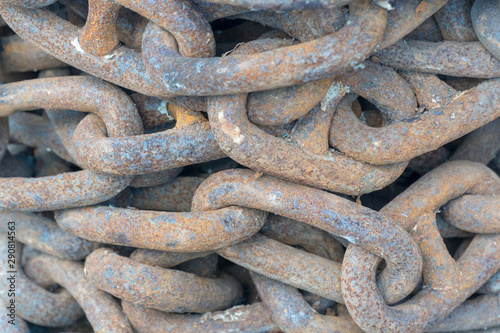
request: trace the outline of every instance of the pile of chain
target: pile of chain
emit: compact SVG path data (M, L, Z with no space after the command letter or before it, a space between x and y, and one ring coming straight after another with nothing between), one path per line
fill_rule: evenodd
M66 331L125 332L446 332L482 330L500 325L500 3L496 0L70 0L0 0L0 79L0 271L0 331L6 332L55 332ZM14 325L9 314L9 304L15 304Z

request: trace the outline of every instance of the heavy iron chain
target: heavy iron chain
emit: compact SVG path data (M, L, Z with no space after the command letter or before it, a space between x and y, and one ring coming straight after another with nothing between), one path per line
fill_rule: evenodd
M0 61L0 221L0 303L5 312L13 297L9 296L9 251L15 243L15 326L6 314L0 314L2 332L27 332L45 327L112 332L434 332L471 331L500 325L500 3L495 0L87 0L0 0ZM15 241L7 237L12 221L16 226Z

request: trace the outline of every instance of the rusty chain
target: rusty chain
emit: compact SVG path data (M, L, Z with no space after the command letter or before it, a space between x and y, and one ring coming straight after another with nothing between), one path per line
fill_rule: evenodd
M1 330L7 332L39 332L80 331L115 332L460 332L496 329L500 324L500 5L496 0L75 0L0 0L0 235L0 280Z

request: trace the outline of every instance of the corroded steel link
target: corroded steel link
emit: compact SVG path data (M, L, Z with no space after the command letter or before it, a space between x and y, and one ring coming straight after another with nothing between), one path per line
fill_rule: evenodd
M402 78L392 69L369 61L366 61L359 65L361 69L336 77L336 79L349 88L349 92L362 96L375 105L381 112L386 123L391 123L400 119L410 117L416 114L417 105L414 94L411 89L408 83Z
M31 10L16 6L0 5L0 10L2 14L17 33L56 57L78 68L130 89L149 95L166 97L173 95L154 82L150 78L146 73L140 55L125 47L119 47L103 61L100 57L95 57L78 49L60 49L59 44L73 45L78 38L79 33L77 29L48 12L36 10ZM428 18L447 1L427 1L416 7L409 2L403 2L396 6L389 19L389 26L383 40L379 45L379 50L394 43ZM60 43L47 38L43 38L41 34L33 34L34 30L41 31L47 31L48 35L58 35ZM376 20L368 20L367 24L360 23L369 31ZM27 30L27 20L35 29ZM353 57L348 57L346 63L352 64ZM50 27L45 24L46 20L52 21ZM288 81L286 85L297 84ZM210 20L216 17L206 17ZM128 68L124 73L122 68ZM326 35L325 39L332 39ZM363 61L362 56L358 61ZM219 61L227 61L226 58ZM312 80L309 76L306 80ZM252 70L256 67L250 66Z
M79 45L83 51L98 57L107 55L119 45L116 22L120 6L114 0L90 0L88 14L86 24L82 29L78 39Z
M95 251L86 258L85 267L88 278L99 288L119 298L147 307L170 312L190 312L201 313L228 308L236 303L242 297L242 289L239 283L232 277L208 278L202 278L192 274L171 269L158 268L138 263L128 258L120 256L110 249L103 248Z
M196 7L198 11L202 13L209 22L211 22L223 18L235 15L242 12L248 11L248 9L242 7L212 3L206 1L200 0L191 0L190 2Z
M142 133L142 124L137 111L131 100L120 90L98 79L90 77L65 77L61 78L48 78L1 85L2 101L0 105L0 114L5 117L21 110L32 110L40 108L59 110L71 109L86 112L95 112L104 118L109 135L114 136L132 135ZM0 207L5 210L17 210L40 211L82 206L103 202L113 197L130 183L132 177L120 177L98 174L88 169L83 171L33 179L13 178L4 178L0 183ZM51 93L57 90L57 96Z
M342 262L344 251L342 244L331 234L322 230L301 222L292 220L278 215L270 214L266 223L260 231L263 235L279 241L286 244L294 246L298 246L304 249L308 252L338 262Z
M170 33L175 39L179 54L183 57L192 57L196 58L213 57L215 54L215 39L210 25L200 12L187 0L169 0L165 1L145 0L140 2L132 0L114 0L118 3L144 16L156 24ZM143 38L143 50L145 46L145 41ZM168 61L166 58L161 60Z
M20 264L20 260L22 252L22 244L16 243L16 251L16 293L16 315L25 320L42 326L57 327L72 324L85 314L84 313L77 301L65 290L58 293L49 292L32 281L26 276ZM4 236L0 241L0 262L4 268L9 267L7 260L8 247L7 240ZM6 269L2 269L0 273L0 287L7 291L9 288L8 274ZM0 294L0 298L6 303L10 302L6 292Z
M252 237L237 244L216 251L225 258L234 262L241 266L269 277L332 300L341 302L340 281L341 263L332 261L320 256L303 251L274 240L261 234L257 234ZM142 249L138 249L130 257L136 261L155 266L168 267L207 254L206 252L200 253L176 253Z
M96 171L118 175L145 174L213 160L225 157L213 135L208 121L199 113L188 110L178 106L170 105L167 112L176 120L176 128L150 134L146 134L123 137L107 137L105 124L99 117L90 115L80 122L73 135L73 139L78 160L85 166Z
M167 252L154 250L138 249L131 254L130 258L136 262L156 267L166 268L170 268L174 267L178 270L194 274L201 277L213 277L217 276L219 257L217 254L212 252L196 252L192 253L172 252Z
M364 60L373 49L381 37L386 21L386 11L364 0L353 2L350 7L352 23L342 28L336 33L309 42L251 55L204 59L185 58L180 56L173 36L150 22L144 34L142 55L148 72L157 82L161 82L170 94L179 95L221 95L270 89L298 84L307 81L331 77L340 71L355 65ZM164 57L159 65L157 58L160 54ZM232 68L239 68L236 72Z
M404 71L400 74L407 80L415 94L418 103L420 107L424 107L428 110L446 105L454 99L459 92L433 74Z
M474 2L471 12L472 23L477 36L479 40L489 52L494 55L500 61L500 22L498 18L500 14L500 7L498 6L498 2L490 0L480 0Z
M92 119L92 118L81 120L82 119L80 115L67 111L61 112L64 114L57 114L61 111L48 110L47 113L52 121L61 140L56 137L49 141L54 143L50 145L55 151L59 151L63 150L59 141L61 141L68 151L70 156L74 156L74 158L68 158L69 162L74 162L74 159L78 160L77 165L85 165L88 160L87 156L94 156L94 159L99 159L96 155L96 142L81 142L78 135L74 135L77 131L79 127L78 125L81 121L84 124ZM126 120L122 123L124 127L127 123L127 119L131 120L133 125L130 130L132 130L131 134L142 132L142 126L140 126L140 120L137 119L136 110L131 101L115 88L108 85L102 84L99 86L100 81L95 79L87 78L68 77L69 78L62 79L64 83L65 79L71 82L75 81L77 86L79 82L84 86L94 81L97 82L98 89L95 96L99 101L99 98L104 99L105 94L113 91L114 88L117 93L116 100L119 105L106 105L107 108L100 112L104 114L109 114L108 118L103 118L109 122L113 120L112 116L120 116L125 118ZM153 186L165 183L176 177L181 170L177 169L167 170L164 169L169 169L169 165L165 164L158 173L148 174L142 174L135 177L129 185L136 187ZM218 148L214 140L212 140L212 147L214 146L215 153L205 155L207 159L213 158L214 154L215 158L224 156L223 154ZM187 161L200 161L205 161L203 158L193 154L193 155L187 157ZM182 160L174 158L172 159L178 161L177 164L184 165L189 164L186 160ZM117 109L112 106L120 106L124 109L117 115L113 115ZM178 118L179 127L183 127L188 124ZM83 110L88 110L84 108L91 108L94 106L90 103L84 104ZM105 135L107 132L106 125L102 124L102 129ZM105 164L103 163L95 169L104 169ZM129 118L123 113L128 112L132 113L132 116ZM45 97L42 91L38 97L42 99ZM43 76L51 75L52 74L44 71ZM61 157L68 157L66 153L61 153ZM181 115L173 117L180 118L183 114L179 112L176 113ZM60 85L55 83L56 89L60 89ZM111 165L113 160L116 161L116 158L113 159L109 158ZM211 135L211 131L204 131L209 135ZM86 150L91 148L94 148L87 153ZM37 116L27 115L32 118ZM198 138L203 141L204 137ZM84 157L79 158L83 153ZM50 127L49 123L45 125ZM56 81L60 79L52 79ZM61 108L65 108L64 104ZM192 123L196 126L196 122ZM73 129L76 125L76 130ZM71 86L69 88L71 91Z
M69 154L76 157L75 147L73 137L74 132L78 125L85 116L80 112L66 111L54 111L46 110L46 111L62 142ZM155 186L166 183L175 178L182 170L182 168L174 168L153 173L137 175L133 177L129 184L132 187L146 187ZM72 162L77 165L80 163ZM69 160L73 161L74 159Z
M363 249L349 246L346 252L342 267L342 291L345 295L346 305L357 324L364 330L381 332L394 331L418 331L446 316L481 286L492 275L500 268L499 235L477 235L471 244L457 262L450 257L433 221L435 211L450 200L467 192L472 194L491 195L500 193L500 179L493 171L480 164L463 161L446 163L425 175L382 209L381 213L398 221L407 230L412 230L420 244L424 260L424 280L430 287L405 303L391 307L387 306L378 291L374 278L380 259ZM447 269L441 269L439 262L446 265Z
M436 20L443 36L445 40L461 42L477 41L478 39L474 31L471 18L471 10L472 0L451 0L435 13Z
M322 100L329 89L332 82L328 78L294 86L250 93L247 100L247 112L249 120L253 123L258 125L275 126L284 125L293 121L303 116ZM167 99L174 104L182 106L192 110L201 111L208 111L207 98L195 96L180 96ZM260 44L265 43L267 46L278 43L287 45L289 40L270 39L256 41L240 46L236 51L243 47L259 47L255 44Z
M457 308L442 320L436 324L426 329L426 332L437 332L464 331L471 332L468 330L481 329L483 330L488 327L500 326L500 318L499 299L497 295L481 295L476 298L466 301Z
M443 207L443 216L447 222L460 229L475 233L500 233L500 196L465 195L464 196L451 201Z
M326 100L322 104L315 107L310 112L295 123L289 136L289 140L295 144L306 153L321 155L326 155L330 152L328 140L329 124L331 124L334 112L334 108L329 105L328 98L331 96L326 96ZM331 103L336 104L336 101Z
M218 250L217 253L223 257L237 264L250 270L320 296L339 302L343 302L342 298L340 285L341 271L341 264L327 259L292 247L259 234L257 234L249 239L232 246Z
M480 294L499 294L500 292L500 272L497 271L477 292Z
M274 322L282 329L286 332L295 333L306 332L332 332L361 333L361 330L347 314L340 316L326 316L318 314L303 298L297 289L274 280L265 277L256 273L251 272L252 279L256 285L259 294L266 306L270 311ZM296 319L300 316L300 320Z
M308 112L324 98L332 83L328 78L321 80L310 82L300 85L259 92L249 93L247 103L247 112L249 120L253 123L258 125L275 126L284 125L293 121L303 116Z
M121 7L116 20L116 31L119 41L133 49L140 50L142 42L142 36L148 21L147 19L124 7ZM87 1L88 0L61 0L60 2L66 6L68 10L68 20L75 25L83 27L85 25L89 7ZM100 43L106 44L106 41L100 41ZM108 27L114 30L114 27Z
M104 58L87 53L82 49L79 42L80 30L66 21L57 17L51 13L43 10L33 10L2 3L0 11L18 34L57 58L78 68L129 89L152 96L173 96L163 88L151 80L144 67L140 54L128 47L120 46L116 48ZM180 45L182 51L184 44L190 55L196 55L205 50L211 55L213 51L213 36L208 39L212 41L205 44L206 38L198 38L199 42L195 39L190 40L186 38L197 32L198 28L202 27L211 34L211 28L201 15L196 15L196 11L191 9L190 2L180 1L173 1L157 3L161 7L156 11L148 11L152 8L156 8L157 2L152 0L147 4L141 4L134 1L122 0L119 4L132 7L142 13L162 26L167 26L169 30L180 39L176 40L184 43ZM30 21L32 27L38 26L38 31L45 31L49 35L57 34L61 38L57 41L53 39L43 37L37 33L33 34L33 29L27 29L26 21ZM174 16L164 17L169 11L162 7L163 5L180 13L191 17L186 21ZM71 45L71 47L61 48L61 45ZM51 21L50 25L45 24L47 20ZM198 16L191 21L193 15ZM195 45L188 45L193 41ZM186 24L189 20L192 24Z
M437 214L436 217L436 224L440 234L442 238L470 238L474 236L474 233L472 233L459 229L445 221L441 214Z
M0 38L0 44L1 46L0 51L1 67L4 73L15 72L22 72L47 69L52 68L66 67L67 65L38 48L21 39L18 35L13 35L11 36Z
M387 22L387 26L382 39L375 49L376 52L394 44L411 32L438 11L442 7L450 0L434 0L414 1L396 0L392 10L389 11Z
M399 195L388 204L380 212L391 218L391 217L407 230L411 230L415 224L415 219L430 211L434 212L451 200L460 196L466 193L474 195L493 195L498 194L500 187L500 181L495 172L483 165L477 163L466 161L453 161L442 165L424 176ZM418 200L419 204L415 204Z
M19 112L8 117L11 142L21 143L25 145L43 150L50 150L65 160L74 163L73 159L66 149L64 145L50 121L47 117L39 116L29 113Z
M175 212L187 212L191 210L192 197L199 185L203 182L204 178L196 177L179 177L174 179L170 182L159 186L143 188L135 188L131 190L133 195L130 204L130 206L143 210L153 210Z
M179 168L169 169L152 173L144 174L135 176L130 183L129 186L135 188L153 187L168 183L174 179L182 172L183 168L181 167Z
M10 318L6 315L2 316L0 316L0 325L4 328L4 332L7 333L30 333L30 330L26 321L21 318L17 317L15 320L14 324L9 323ZM0 300L0 305L3 309L7 308L7 306L1 298Z
M37 214L17 212L13 213L7 212L0 213L0 231L4 234L8 234L8 221L16 221L16 232L18 241L39 250L64 259L77 260L82 260L94 250L101 246L100 244L88 241L71 235L60 229L52 219Z
M269 0L208 0L207 2L237 6L243 7L255 10L258 9L287 10L310 9L340 7L348 4L353 0Z
M376 58L386 65L398 69L462 77L481 78L496 78L500 77L500 60L496 59L480 42L454 42L448 41L433 43L434 42L406 40L404 41L399 41L394 45L386 48L376 53L372 59Z
M49 110L44 110L50 120L59 138L74 162L77 166L75 147L72 139L74 131L79 123L87 116L83 112L71 111L67 110L63 111Z
M208 211L232 205L237 205L260 209L306 223L346 239L384 258L388 268L381 273L379 287L384 291L389 302L395 302L407 296L412 290L420 278L420 255L419 250L406 232L383 215L337 196L326 192L300 185L279 180L269 176L256 177L254 172L242 170L232 170L220 172L208 178L197 190L193 199L192 211ZM316 205L309 205L312 201Z
M82 52L81 47L76 47L80 30L68 22L45 10L39 10L29 9L18 6L8 5L2 2L0 6L0 15L8 21L9 25L19 36L64 62L86 72L131 90L152 96L165 96L169 95L164 89L150 78L145 69L140 54L134 50L124 46L119 46L106 58L94 56L88 53ZM57 39L47 37L58 35Z
M500 87L500 80L489 80L476 87L457 95L453 100L442 107L437 107L416 116L382 128L371 128L361 122L351 110L352 98L346 97L340 102L333 120L330 135L330 144L352 158L366 162L380 165L405 161L437 148L478 128L500 117L500 100L497 92Z
M143 249L137 249L131 254L130 258L136 262L151 266L157 267L168 268L174 267L191 260L207 256L214 252L192 252L188 253L178 252L168 252L155 250Z
M189 1L180 0L172 1L145 1L139 2L127 0L91 0L89 9L87 22L80 35L79 40L83 50L97 56L103 56L109 53L118 45L118 33L116 25L118 11L121 5L129 8L151 20L173 34L179 45L179 50L182 56L195 57L202 57L215 56L215 41L211 28L206 20L192 5ZM98 44L92 42L95 37Z
M90 170L84 170L54 176L35 178L3 178L0 182L0 211L44 211L91 205L103 202L114 197L118 193L128 186L132 177L121 177L109 175L98 174Z
M345 13L345 8L338 7L333 9L300 10L298 11L282 11L278 12L270 10L251 11L242 13L228 18L229 19L242 19L257 22L261 24L278 30L283 34L288 35L301 42L307 42L334 33L345 25L347 20Z
M281 332L272 319L269 312L263 303L256 303L251 305L237 306L231 308L224 311L220 311L208 312L202 315L196 314L171 314L138 305L128 301L122 301L123 312L127 315L136 333L196 333L200 332L215 333L223 332L246 333L276 333Z
M394 181L404 170L406 163L378 166L374 166L356 161L330 149L322 155L308 151L296 143L269 135L248 121L245 107L246 95L215 97L210 103L209 116L214 135L221 148L229 157L242 164L255 170L288 180L342 193L356 195L363 193L368 193L384 187ZM336 83L330 89L320 107L323 111L334 107L344 92L344 88ZM327 139L326 135L316 142L327 146Z
M373 293L377 293L375 288L367 288L366 284L370 282L363 278L357 279L355 285L363 281L364 296L348 298L346 304L357 323L365 330L372 332L413 332L423 330L427 325L435 323L449 313L458 306L500 268L499 248L496 244L500 239L498 235L477 235L462 257L456 263L448 254L446 248L435 227L431 228L422 223L416 225L415 232L419 240L424 261L424 284L427 288L412 299L398 306L388 307L379 296L376 302L372 301ZM344 262L343 270L343 292L350 288L357 289L352 282L354 270ZM370 304L371 315L359 307L359 302L362 297L364 300L363 304ZM349 247L345 256L351 255ZM344 284L349 279L350 286ZM375 271L376 266L369 269ZM349 296L354 296L352 291ZM363 313L362 318L359 313Z
M143 46L143 55L147 61L153 61L157 52L171 54L175 61L164 61L160 64L150 64L152 75L159 73L168 74L168 66L173 66L179 71L176 80L185 78L184 71L190 72L190 82L176 82L173 86L161 78L164 89L155 84L145 72L140 55L125 47L118 47L104 59L90 55L82 50L78 43L79 31L65 21L54 16L50 13L42 10L32 10L5 4L0 5L0 12L18 34L60 59L85 71L130 89L149 95L157 96L188 95L207 95L254 91L293 85L301 82L328 77L339 71L364 60L380 38L385 26L385 11L375 5L370 5L367 0L352 4L352 23L343 28L337 34L326 36L314 41L254 55L229 58L207 59L209 60L181 58L177 52L175 39L164 30L163 34L171 36L173 49L167 49L161 37L157 35L162 32L157 29L154 41L147 37ZM258 79L255 72L256 62L275 63L275 73L279 69L280 75L273 76L272 81ZM38 25L39 31L46 31L50 34L57 34L62 42L76 47L73 49L61 49L58 43L53 40L44 38L39 34L33 36L32 31L25 28L27 19L33 27ZM200 80L204 85L189 88L188 84L196 82L192 75L199 75L196 71L197 66L203 66L204 73ZM332 54L337 49L342 57L331 57L329 62L321 64L324 54ZM316 58L304 53L305 48L315 50ZM233 74L229 68L235 66L238 62L241 70ZM244 76L241 72L242 66L247 66L247 71L253 75ZM132 7L138 4L123 0L121 4ZM289 70L286 74L281 70L287 60ZM210 91L217 87L227 86L223 91ZM266 75L271 77L273 73L266 65ZM355 36L359 44L347 43ZM160 49L153 47L152 43L159 43ZM52 22L50 26L45 25L46 19ZM223 80L225 85L218 84L218 80ZM202 87L209 91L197 91ZM248 79L248 84L246 89L244 84ZM121 68L127 68L125 74ZM302 65L311 62L307 67Z
M0 266L9 267L9 255L16 244L16 327L0 321L16 332L47 325L64 331L129 332L410 332L470 331L500 326L500 173L500 33L500 4L495 0L70 0L0 0L0 236ZM1 270L0 289L12 287L5 270ZM15 220L16 242L4 235ZM0 306L11 303L8 293L0 291Z
M143 130L142 123L136 108L128 96L119 89L101 80L88 76L75 76L73 77L46 78L6 84L0 87L2 94L2 102L0 108L0 115L8 116L18 111L27 111L41 108L55 110L69 110L94 113L103 119L106 129L110 136L125 136L141 134Z
M90 240L111 244L180 252L196 252L213 250L237 243L255 234L264 225L267 214L257 210L238 207L229 207L209 212L166 212L129 209L99 206L60 211L56 213L56 221L61 228L73 235Z
M77 300L96 333L113 332L133 332L129 322L117 301L110 295L100 290L89 281L84 272L83 264L75 261L59 259L48 255L42 255L32 259L25 265L25 269L27 276L36 277L37 283L46 287L54 283L58 284L64 288Z
M488 124L485 125L467 135L464 140L451 156L449 160L468 160L488 165L500 151L500 118L497 119Z
M176 119L172 117L168 111L168 104L164 101L157 98L135 93L136 94L129 95L136 105L138 109L145 129L149 129L172 122ZM202 111L202 109L199 109L187 107L189 109L198 111Z
M0 115L4 117L19 111L35 110L41 108L55 110L69 110L84 112L91 112L103 119L110 136L125 136L141 134L143 130L142 123L136 108L128 96L121 90L99 79L88 76L75 76L71 77L45 78L7 84L0 86L2 97L0 107Z

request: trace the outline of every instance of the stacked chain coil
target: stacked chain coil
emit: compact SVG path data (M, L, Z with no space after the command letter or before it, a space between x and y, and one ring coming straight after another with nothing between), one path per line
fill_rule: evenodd
M138 333L199 332L263 333L268 332L500 332L500 1L491 0L0 0L0 316L0 332L134 332Z

